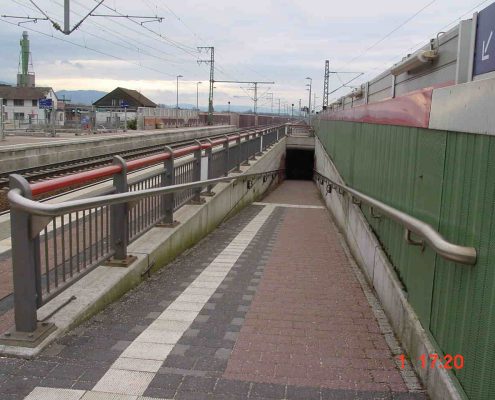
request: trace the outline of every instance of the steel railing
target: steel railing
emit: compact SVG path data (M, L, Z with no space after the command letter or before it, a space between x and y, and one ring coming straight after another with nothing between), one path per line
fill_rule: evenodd
M240 166L269 148L286 134L286 127L282 125L224 137L174 149L165 146L164 153L126 162L122 157L115 156L113 165L41 182L30 184L21 175L11 175L8 197L11 209L12 262L13 266L15 322L17 332L34 332L38 328L37 309L104 261L111 264L125 266L134 260L127 253L128 245L156 225L174 226L174 212L183 205L189 203L201 204L202 189L212 196L211 187L218 183L241 179L250 180L272 175L275 171L228 176L231 170L240 172ZM56 204L43 203L33 200L33 196L91 182L95 179L113 177L113 186L96 197L79 199ZM134 177L128 177L129 172L138 170Z
M477 258L477 252L475 248L462 246L451 243L448 241L430 225L412 216L394 208L378 200L364 194L348 186L338 183L323 175L315 169L314 174L315 180L322 185L326 185L326 192L331 193L333 189L342 194L346 193L350 195L353 202L359 205L363 203L369 205L371 214L376 218L380 218L382 214L393 220L401 225L405 228L405 237L406 242L412 245L423 246L427 244L439 255L448 260L469 265L475 265ZM423 240L415 240L410 236L413 233ZM375 215L376 211L381 215Z

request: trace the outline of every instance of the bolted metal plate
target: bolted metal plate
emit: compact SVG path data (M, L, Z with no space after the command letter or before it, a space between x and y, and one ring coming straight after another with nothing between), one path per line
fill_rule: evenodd
M136 256L129 255L123 260L119 260L112 258L106 263L105 262L105 266L114 267L126 267L130 266L133 262L137 260Z
M33 332L24 332L16 331L14 327L0 336L0 345L13 346L33 348L38 346L46 337L56 329L56 326L52 323L42 322L38 322L38 328Z

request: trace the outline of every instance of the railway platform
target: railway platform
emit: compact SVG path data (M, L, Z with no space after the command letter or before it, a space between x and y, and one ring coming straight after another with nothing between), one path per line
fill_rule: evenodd
M252 204L223 224L189 251L106 309L55 342L32 360L0 358L0 391L4 400L78 399L306 399L427 399L410 365L402 369L397 357L402 351L377 300L353 261L313 182L309 181L285 181L260 202Z

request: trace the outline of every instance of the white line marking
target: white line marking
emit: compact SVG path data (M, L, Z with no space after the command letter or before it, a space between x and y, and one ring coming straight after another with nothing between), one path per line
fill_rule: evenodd
M298 205L279 203L270 203L258 202L254 202L253 205L269 206L270 205L275 207L290 208L311 209L322 209L326 208L324 206L304 205Z

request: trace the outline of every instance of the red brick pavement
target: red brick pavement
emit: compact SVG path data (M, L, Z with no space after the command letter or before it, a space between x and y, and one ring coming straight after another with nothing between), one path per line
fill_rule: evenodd
M249 381L370 391L408 391L358 281L354 276L339 239L337 231L325 210L315 209L287 209L272 253L268 261L261 281L229 361L224 377ZM282 203L288 203L287 193L298 194L297 185L285 184L287 189L285 195L274 193L271 197Z
M322 206L319 193L315 185L312 181L305 181L285 180L282 185L278 186L276 190L270 193L263 201L269 203L277 203L299 205L311 205Z

